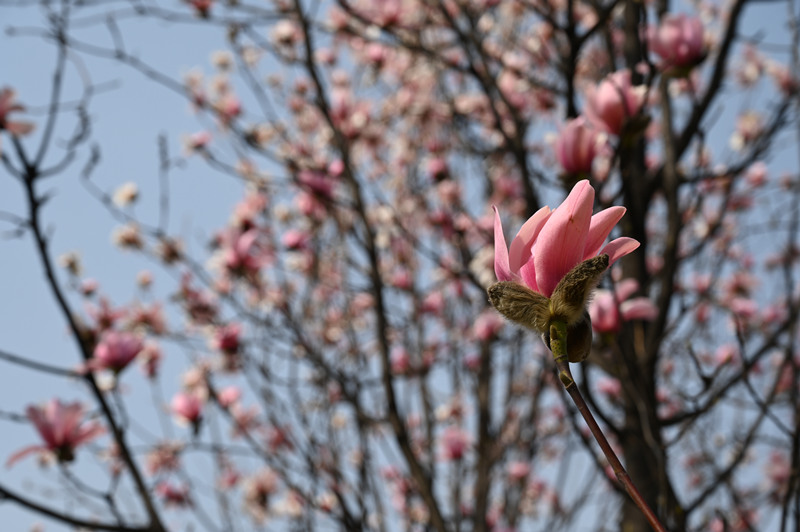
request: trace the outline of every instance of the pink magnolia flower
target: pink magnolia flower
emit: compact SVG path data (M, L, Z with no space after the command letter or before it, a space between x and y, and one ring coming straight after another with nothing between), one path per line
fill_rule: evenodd
M154 342L147 342L138 356L141 366L141 370L148 379L154 379L158 374L163 356L160 346Z
M53 399L43 406L27 406L26 413L28 419L32 422L44 441L44 445L35 445L24 448L12 455L6 462L7 467L31 453L53 453L59 462L71 462L74 458L74 452L77 447L93 439L104 432L104 427L92 422L82 423L84 410L82 405L77 402L66 404L57 399Z
M631 83L631 73L628 69L609 74L597 87L591 87L587 90L584 114L591 124L602 130L615 135L619 135L628 120L639 112L644 102L645 96L645 86L634 87Z
M224 249L223 256L225 267L230 271L236 274L240 274L244 276L256 274L259 270L267 261L267 255L261 247L258 241L259 234L257 229L252 229L239 233L231 233L224 235L224 243L227 247Z
M241 391L236 385L232 385L224 388L220 390L217 394L217 400L219 404L222 408L228 408L238 402L241 397Z
M28 122L10 121L8 117L9 113L25 110L24 106L15 103L16 93L13 89L7 87L0 90L0 130L7 130L11 135L20 136L30 133L33 129L34 125Z
M648 298L644 297L629 299L631 295L638 290L638 283L633 279L625 279L616 285L614 293L608 290L597 290L589 307L589 311L593 329L599 333L615 333L621 330L623 322L634 320L654 320L659 310Z
M636 240L626 237L617 238L603 247L603 242L626 211L625 207L614 206L592 215L595 191L586 179L576 184L564 202L552 212L546 205L527 220L507 249L499 213L495 207L495 272L499 281L516 281L549 298L559 281L580 262L600 254L609 254L609 265L635 250L640 245Z
M652 51L660 56L662 60L659 64L659 68L664 71L686 70L696 65L703 59L706 54L703 25L699 18L681 14L666 14L657 27L650 27L648 34L648 43Z
M461 460L464 456L469 448L471 439L469 434L464 430L456 426L449 426L442 431L441 440L442 451L446 460Z
M212 344L213 348L217 349L228 355L234 355L238 353L241 344L240 337L242 330L241 324L236 323L232 323L217 328L214 333L212 340Z
M178 419L183 422L189 423L196 426L200 421L202 416L203 404L201 400L197 395L192 393L180 392L174 396L171 405L171 409Z
M94 351L93 357L87 365L89 369L95 371L105 369L118 373L124 369L142 350L144 345L140 337L132 333L123 331L106 331L102 336L100 341Z
M555 146L556 156L565 173L577 175L587 175L591 173L593 161L601 146L598 131L588 126L584 117L578 117L568 122L561 132Z
M502 328L504 323L500 317L494 312L484 312L478 316L473 324L472 331L473 336L480 341L488 341L494 338Z
M524 461L516 460L509 462L506 466L506 472L509 478L513 482L519 482L526 479L530 473L531 469L529 464Z
M155 487L155 491L161 498L165 506L182 507L192 506L192 501L189 487L185 485L176 486L167 481L160 481Z

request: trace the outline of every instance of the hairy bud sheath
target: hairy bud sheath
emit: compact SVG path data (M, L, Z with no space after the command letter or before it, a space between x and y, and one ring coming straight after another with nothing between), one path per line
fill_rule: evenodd
M586 307L589 297L609 265L609 256L604 254L586 260L578 264L562 278L549 298L521 284L510 281L499 282L489 287L488 291L489 299L494 308L508 319L542 334L549 348L549 324L554 320L566 322L568 328L567 347L570 362L579 362L585 359L590 350L592 334L590 317L586 311Z

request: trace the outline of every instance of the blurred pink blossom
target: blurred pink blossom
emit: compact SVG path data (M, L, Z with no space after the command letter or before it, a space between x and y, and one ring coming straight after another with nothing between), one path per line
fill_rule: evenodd
M658 66L663 71L672 71L690 68L701 62L706 53L704 37L704 30L703 25L699 18L680 13L679 14L669 13L662 18L658 26L649 28L648 37L648 43L652 51L661 57L661 61Z
M516 460L508 463L506 467L506 471L510 480L514 482L518 482L527 478L531 469L529 463L522 461Z
M184 392L180 392L174 396L171 405L171 410L181 422L189 423L196 427L202 418L203 402L196 394Z
M502 328L505 322L502 319L497 312L484 312L478 316L473 325L472 330L474 337L480 341L487 341L493 339Z
M471 438L465 430L456 426L449 426L442 431L440 443L445 460L461 460L464 456L470 445Z
M219 404L222 408L228 408L234 404L238 402L241 397L241 391L236 385L232 385L224 388L217 392L217 400Z
M92 359L88 362L87 367L91 370L96 371L106 369L118 373L124 369L142 350L144 346L141 338L136 334L124 331L106 331L101 337L100 341L95 348Z
M218 350L228 355L234 355L238 353L240 346L240 337L242 330L241 324L237 323L232 323L216 328L213 335L211 343L213 348Z
M562 130L555 145L555 150L558 161L565 173L572 175L579 175L586 176L591 174L593 162L601 147L599 132L588 125L584 117L579 117L569 121Z
M31 132L34 128L34 124L28 122L10 121L8 115L13 112L25 111L25 107L19 104L15 103L16 93L13 89L6 87L0 90L0 130L6 130L11 134L17 136L25 135Z
M645 86L634 87L631 83L631 73L628 69L609 74L597 87L591 86L586 92L586 102L584 114L589 121L596 127L611 134L620 135L627 121L639 112L644 103L645 95Z
M59 462L71 462L74 458L74 452L77 447L97 437L105 431L103 427L93 422L82 423L84 411L83 406L77 402L66 404L57 399L52 399L43 406L29 405L26 410L26 415L33 424L44 441L44 445L35 445L26 447L18 451L9 457L6 463L7 467L31 453L53 453Z
M633 279L626 279L616 284L614 293L604 289L596 290L589 309L593 329L599 333L615 333L621 330L623 322L634 320L653 320L658 314L658 308L647 297L640 297L629 299L638 289L638 283Z
M191 506L190 488L186 485L176 486L167 481L161 481L154 488L155 493L160 496L163 502L167 506L176 506L178 507Z
M138 356L141 366L141 370L146 377L151 379L156 377L161 364L161 360L163 357L162 351L157 343L147 341Z
M403 348L397 348L392 351L390 357L391 372L396 375L403 375L409 372L411 368L411 361L408 352Z

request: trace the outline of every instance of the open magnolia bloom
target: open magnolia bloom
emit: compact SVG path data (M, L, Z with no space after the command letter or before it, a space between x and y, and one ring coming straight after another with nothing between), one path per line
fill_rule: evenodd
M63 403L57 399L52 399L43 406L32 405L27 407L26 416L33 423L45 444L28 446L14 453L6 462L7 467L31 453L52 453L59 462L71 462L74 458L74 452L77 447L97 437L106 431L101 426L93 422L83 422L84 408L79 402Z
M595 192L586 179L576 184L564 202L552 212L546 205L527 220L507 249L499 214L495 207L495 272L499 281L488 290L491 303L498 311L509 319L547 336L551 321L562 321L568 325L568 353L571 362L578 362L586 357L591 341L591 321L585 308L589 295L608 267L621 257L630 253L640 245L638 241L625 237L617 238L604 246L605 239L627 210L621 206L610 207L592 215Z

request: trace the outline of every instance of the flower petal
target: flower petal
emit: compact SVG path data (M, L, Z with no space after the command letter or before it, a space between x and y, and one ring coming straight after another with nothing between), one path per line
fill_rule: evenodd
M625 207L615 206L603 210L595 214L591 219L590 227L583 258L584 260L597 255L603 243L615 226L626 212Z
M11 467L15 463L26 456L32 453L37 452L45 452L49 450L46 447L38 445L33 445L24 448L16 452L9 457L6 462L6 467Z
M620 310L624 320L627 321L639 319L637 320L653 321L658 315L658 308L647 298L643 297L639 297L631 300L625 301L620 305Z
M537 282L535 266L533 261L529 261L524 263L520 269L520 275L522 279L524 284L534 291L541 293Z
M53 412L60 406L56 400L52 400L44 407L29 405L26 410L26 415L33 424L48 447L54 447L56 442L50 415Z
M626 300L639 290L639 283L634 278L627 278L615 284L614 291L616 295L616 300L621 302Z
M613 264L618 259L630 253L639 247L640 243L636 240L628 237L621 237L612 241L603 248L601 254L609 254L609 266Z
M495 259L494 264L495 271L498 281L511 281L512 277L509 265L509 254L503 232L502 224L497 207L492 205L495 213L494 228Z
M509 252L509 266L511 271L515 273L520 271L520 268L529 261L532 255L532 246L537 237L552 213L548 206L544 206L531 216L522 226L515 237L512 241Z
M594 190L586 179L576 184L565 201L553 213L539 235L535 243L534 261L539 291L548 298L560 280L576 265L582 260L590 227L594 197Z

